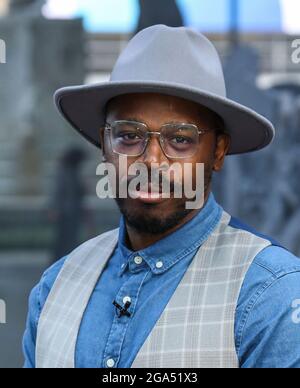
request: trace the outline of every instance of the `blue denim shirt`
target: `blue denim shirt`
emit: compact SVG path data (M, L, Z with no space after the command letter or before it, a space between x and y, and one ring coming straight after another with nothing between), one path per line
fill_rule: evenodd
M219 222L222 210L211 194L205 206L195 217L173 233L145 249L135 252L131 251L126 245L126 230L124 218L120 219L119 241L116 249L100 277L86 310L80 329L76 347L75 364L78 368L130 367L138 352L182 278L197 250L210 234ZM300 260L282 247L273 245L263 250L254 260L245 278L237 306L235 324L235 337L237 354L242 368L282 367L300 367ZM48 269L30 295L28 320L23 342L23 347L25 358L25 368L35 368L35 347L38 321L41 311L55 280L67 257L65 257ZM117 312L112 303L114 300L122 306L129 296L131 303L129 310L131 315L118 318ZM249 229L232 218L231 227Z

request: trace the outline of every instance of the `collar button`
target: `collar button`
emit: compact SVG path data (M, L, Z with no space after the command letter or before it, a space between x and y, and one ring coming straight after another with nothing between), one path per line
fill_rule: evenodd
M143 258L139 256L136 256L134 259L135 264L139 265L143 262Z
M157 269L161 269L163 266L164 265L162 261L158 261L157 263L156 261L156 267Z

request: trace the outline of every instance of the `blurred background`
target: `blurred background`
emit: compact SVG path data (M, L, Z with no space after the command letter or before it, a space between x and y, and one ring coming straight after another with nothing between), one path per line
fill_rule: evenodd
M29 292L39 279L45 268L84 241L118 225L119 214L113 200L98 200L95 191L97 181L96 166L101 160L100 151L86 142L69 127L53 108L52 95L57 88L68 85L106 81L120 52L130 38L140 29L159 23L175 26L184 25L193 27L207 35L214 43L221 56L224 66L229 97L253 108L273 121L277 130L277 136L272 146L256 154L227 158L225 169L215 180L215 195L226 210L259 230L276 238L285 246L300 256L300 188L298 168L300 163L300 60L296 50L300 45L300 2L296 0L99 0L0 0L0 39L6 44L1 46L0 70L0 299L6 302L6 324L0 324L0 367L22 367L21 339L24 331Z

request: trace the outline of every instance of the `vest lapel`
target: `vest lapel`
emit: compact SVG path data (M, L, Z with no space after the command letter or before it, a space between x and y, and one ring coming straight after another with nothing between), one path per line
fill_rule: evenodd
M160 317L135 358L132 367L157 368L237 368L239 364L235 348L234 325L236 308L240 291L245 275L256 254L271 243L250 233L227 226L231 217L224 211L222 218L215 230L197 252L192 262Z
M118 239L118 229L115 229L86 242L80 246L70 254L56 280L47 299L39 320L37 335L36 354L36 368L75 368L75 350L77 338L82 318L90 297L101 274L108 260L112 254L116 246Z

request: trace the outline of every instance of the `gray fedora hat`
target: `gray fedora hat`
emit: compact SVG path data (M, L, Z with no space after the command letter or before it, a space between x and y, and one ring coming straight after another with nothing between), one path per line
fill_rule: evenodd
M217 51L209 40L194 29L183 27L176 28L163 25L155 25L141 31L132 38L119 57L114 67L109 81L100 84L68 87L60 89L55 93L55 102L59 110L69 123L88 140L100 148L99 135L99 128L105 124L105 107L108 101L114 97L124 94L133 93L160 93L178 97L193 101L202 105L217 113L223 120L227 131L231 136L231 146L228 154L237 154L249 152L261 149L267 146L274 138L275 130L270 121L250 109L227 98L224 77L221 63Z

